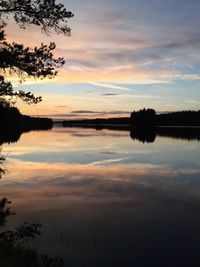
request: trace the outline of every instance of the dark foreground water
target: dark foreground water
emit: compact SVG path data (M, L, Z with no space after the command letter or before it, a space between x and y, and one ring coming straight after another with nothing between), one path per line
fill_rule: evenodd
M0 198L5 197L12 201L11 209L17 214L8 218L5 228L10 229L24 222L39 222L42 226L42 234L30 246L41 253L45 253L53 257L63 257L66 266L111 266L115 267L132 266L140 267L147 266L189 266L200 266L200 142L169 138L159 137L152 143L143 143L131 139L128 131L120 131L68 128L57 128L49 131L33 132L23 134L17 143L3 146L3 154L8 156L5 165L7 172L0 181Z

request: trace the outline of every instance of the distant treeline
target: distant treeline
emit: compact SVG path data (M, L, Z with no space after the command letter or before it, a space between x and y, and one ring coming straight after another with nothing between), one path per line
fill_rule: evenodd
M158 114L156 117L156 124L160 126L200 126L200 110L198 111L192 111L188 110L190 111L170 112L172 113Z
M200 111L187 111L173 112L158 114L157 115L155 109L142 109L138 111L133 111L130 115L130 117L114 118L109 118L105 119L101 118L95 119L71 120L65 121L63 123L64 126L75 126L100 125L98 126L105 125L131 125L134 127L145 127L168 126L200 126Z
M115 118L101 119L103 118L92 119L74 120L65 121L63 122L63 126L76 126L81 125L79 126L95 125L93 126L98 125L130 125L131 121L132 120L128 117L122 117L120 118Z

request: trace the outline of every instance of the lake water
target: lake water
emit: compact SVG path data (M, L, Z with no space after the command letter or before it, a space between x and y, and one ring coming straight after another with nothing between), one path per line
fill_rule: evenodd
M0 197L5 197L12 201L11 209L17 214L8 218L7 229L28 221L42 223L42 234L30 245L40 252L53 256L63 258L66 266L138 266L200 266L200 142L171 138L157 137L154 143L144 143L131 139L129 131L118 131L54 127L53 130L24 133L18 142L8 145L3 145L3 153L7 158L5 165L7 172L0 181L1 188Z

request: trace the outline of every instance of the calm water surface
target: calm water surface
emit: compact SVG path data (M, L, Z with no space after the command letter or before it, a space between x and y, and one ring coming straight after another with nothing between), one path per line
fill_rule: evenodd
M8 172L0 180L1 189L0 196L12 200L12 209L16 212L16 216L8 219L7 229L26 221L33 222L38 222L42 224L42 235L35 240L32 246L42 253L46 253L52 256L59 256L63 258L66 266L192 266L200 266L200 146L200 142L158 137L154 143L141 143L130 138L129 132L123 131L117 131L55 127L49 131L32 132L23 134L17 143L3 146L3 154L7 155L6 167Z

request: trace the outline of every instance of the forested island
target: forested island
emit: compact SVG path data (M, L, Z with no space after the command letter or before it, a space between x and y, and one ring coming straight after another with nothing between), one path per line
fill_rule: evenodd
M192 110L186 111L181 111L173 112L161 113L157 114L154 109L143 109L141 110L132 112L130 117L131 125L138 127L151 127L166 126L164 127L172 126L176 127L180 126L184 127L189 126L200 126L200 110L198 111L190 111Z

